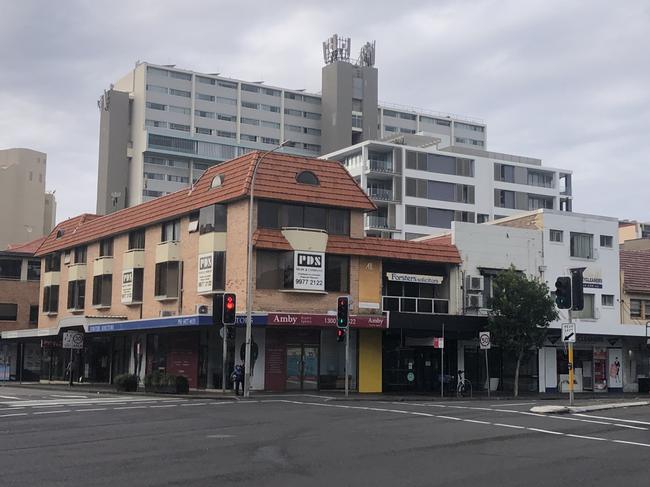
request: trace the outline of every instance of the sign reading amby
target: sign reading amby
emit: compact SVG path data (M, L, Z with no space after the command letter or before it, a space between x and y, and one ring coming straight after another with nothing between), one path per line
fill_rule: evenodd
M63 337L62 346L65 349L83 349L83 341L84 343L83 333L75 331L68 331L63 333Z
M213 253L198 254L198 272L197 291L198 293L207 292L211 292L213 287L213 271L214 267L213 262Z
M133 283L134 269L125 269L122 273L121 299L121 302L125 304L131 303L133 300Z
M423 275L387 272L387 279L391 281L408 282L414 283L429 284L440 284L444 281L442 276Z
M319 291L324 291L325 287L325 254L322 252L300 251L294 251L294 289L312 290Z

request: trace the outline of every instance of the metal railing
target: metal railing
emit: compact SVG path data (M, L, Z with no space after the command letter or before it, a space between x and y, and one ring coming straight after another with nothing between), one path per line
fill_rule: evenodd
M387 229L394 228L394 226L391 226L387 217L368 215L366 222L366 226L370 228Z
M369 197L377 199L387 201L393 201L393 193L392 189L382 188L371 187L367 190Z
M385 173L394 173L393 165L392 161L373 160L369 159L366 168L371 171Z
M445 299L431 298L401 297L399 296L382 296L382 311L394 311L406 313L427 314L449 314L449 300Z

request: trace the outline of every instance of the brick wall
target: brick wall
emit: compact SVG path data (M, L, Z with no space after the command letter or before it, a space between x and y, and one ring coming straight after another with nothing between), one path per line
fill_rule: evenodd
M26 281L0 280L0 303L18 304L17 317L17 321L0 321L0 331L18 330L32 328L37 325L29 325L29 313L31 305L38 305L39 301L39 283L34 281Z

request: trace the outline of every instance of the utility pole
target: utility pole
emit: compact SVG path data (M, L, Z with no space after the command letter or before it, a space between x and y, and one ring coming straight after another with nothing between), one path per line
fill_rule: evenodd
M568 347L568 358L569 380L569 392L570 406L574 406L574 351L573 342L569 342ZM572 311L570 308L568 311L569 320L569 324L572 324Z
M346 331L345 342L345 397L347 398L349 395L349 380L350 360L349 347L350 335L350 331L349 326Z

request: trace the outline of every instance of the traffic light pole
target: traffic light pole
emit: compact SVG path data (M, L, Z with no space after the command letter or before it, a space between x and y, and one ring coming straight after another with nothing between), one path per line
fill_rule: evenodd
M349 324L346 329L345 342L345 397L349 397L349 381L350 359L349 349L350 331Z
M222 393L226 392L227 373L226 369L227 363L227 330L226 325L222 325L222 342L223 346L222 353Z
M569 392L570 406L574 406L574 351L573 342L569 342L568 347L568 357L569 379ZM570 308L568 311L569 323L572 324L572 311Z

